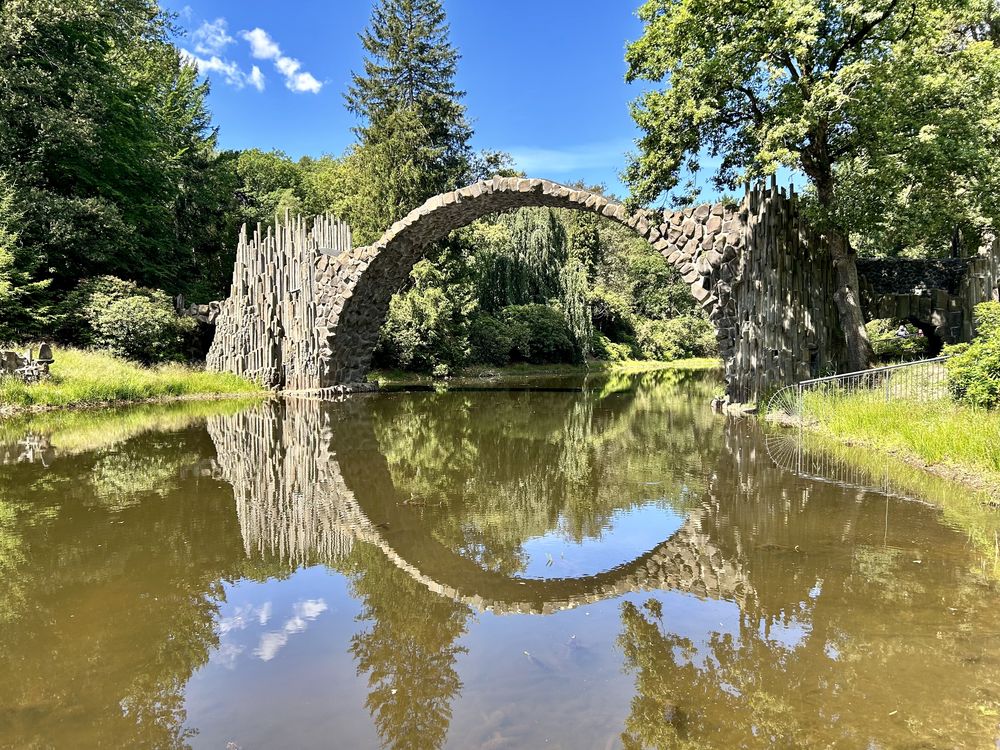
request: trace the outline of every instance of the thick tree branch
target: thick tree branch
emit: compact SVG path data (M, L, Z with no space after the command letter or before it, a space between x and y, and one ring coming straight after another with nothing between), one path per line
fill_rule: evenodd
M856 48L864 42L876 28L888 19L895 11L899 4L899 0L891 0L888 6L880 15L865 23L853 33L849 35L833 54L828 65L829 71L836 71L845 54L851 49Z
M759 124L763 122L764 118L764 112L760 101L756 93L751 89L745 86L736 86L733 88L746 96L754 115L755 124Z

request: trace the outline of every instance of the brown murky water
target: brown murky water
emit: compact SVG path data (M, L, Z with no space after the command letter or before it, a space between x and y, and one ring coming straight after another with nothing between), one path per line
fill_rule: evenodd
M718 418L704 406L716 385L702 376L656 373L626 378L534 380L501 389L362 395L345 401L171 407L0 424L0 747L9 748L699 748L703 747L1000 748L1000 594L982 527L972 530L931 504L870 489L852 477L823 476L820 465L773 459L757 426Z

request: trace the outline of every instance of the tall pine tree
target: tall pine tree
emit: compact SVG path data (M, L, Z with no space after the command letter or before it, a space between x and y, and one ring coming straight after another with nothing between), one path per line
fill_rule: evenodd
M356 73L345 97L348 109L359 117L358 143L349 157L354 163L359 186L358 201L349 211L353 227L368 240L431 196L460 186L470 180L471 154L468 142L472 132L465 118L464 93L458 89L454 81L459 54L449 41L449 29L440 0L377 0L368 29L360 35L366 54L363 73Z

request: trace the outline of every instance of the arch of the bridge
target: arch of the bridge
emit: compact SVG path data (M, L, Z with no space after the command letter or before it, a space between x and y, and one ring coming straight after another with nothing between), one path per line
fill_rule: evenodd
M700 515L696 510L678 530L654 548L629 561L602 572L570 578L532 578L512 577L482 568L475 562L436 542L423 539L414 544L401 535L387 533L388 524L382 523L354 527L360 538L378 547L395 565L431 591L468 604L481 611L490 611L497 614L546 613L574 608L624 594L659 589L675 590L700 596L728 600L744 605L753 597L753 591L742 568L725 557L700 528Z
M517 178L494 178L432 198L392 226L378 241L328 260L332 286L327 295L335 319L329 340L330 355L325 380L329 383L361 383L368 369L380 329L386 317L391 296L405 285L413 265L421 259L432 243L486 215L528 207L550 207L592 212L631 228L680 271L699 303L708 311L719 333L719 317L716 311L725 307L715 275L723 264L736 258L743 239L735 208L717 204L668 213L630 212L626 207L599 194L541 179Z

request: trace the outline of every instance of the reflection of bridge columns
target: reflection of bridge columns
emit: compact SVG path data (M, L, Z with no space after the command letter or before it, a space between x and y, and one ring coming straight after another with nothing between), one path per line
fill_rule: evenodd
M395 565L431 591L495 613L549 612L576 607L631 592L666 589L746 604L754 595L741 562L727 558L702 527L707 508L693 510L679 530L655 548L622 565L597 574L575 578L534 579L514 578L485 569L422 532L419 511L402 504L377 444L363 397L339 404L316 401L269 402L235 415L222 415L209 418L209 431L216 445L222 475L233 487L246 554L275 555L293 565L317 563L336 565L348 555L355 538L378 547Z
M344 558L350 552L354 537L343 498L347 493L336 465L328 451L319 448L329 442L329 431L323 432L320 403L304 402L289 410L274 401L237 414L208 417L208 429L217 450L217 458L224 479L233 486L237 513L247 555L272 555L292 565L322 562L331 564Z

